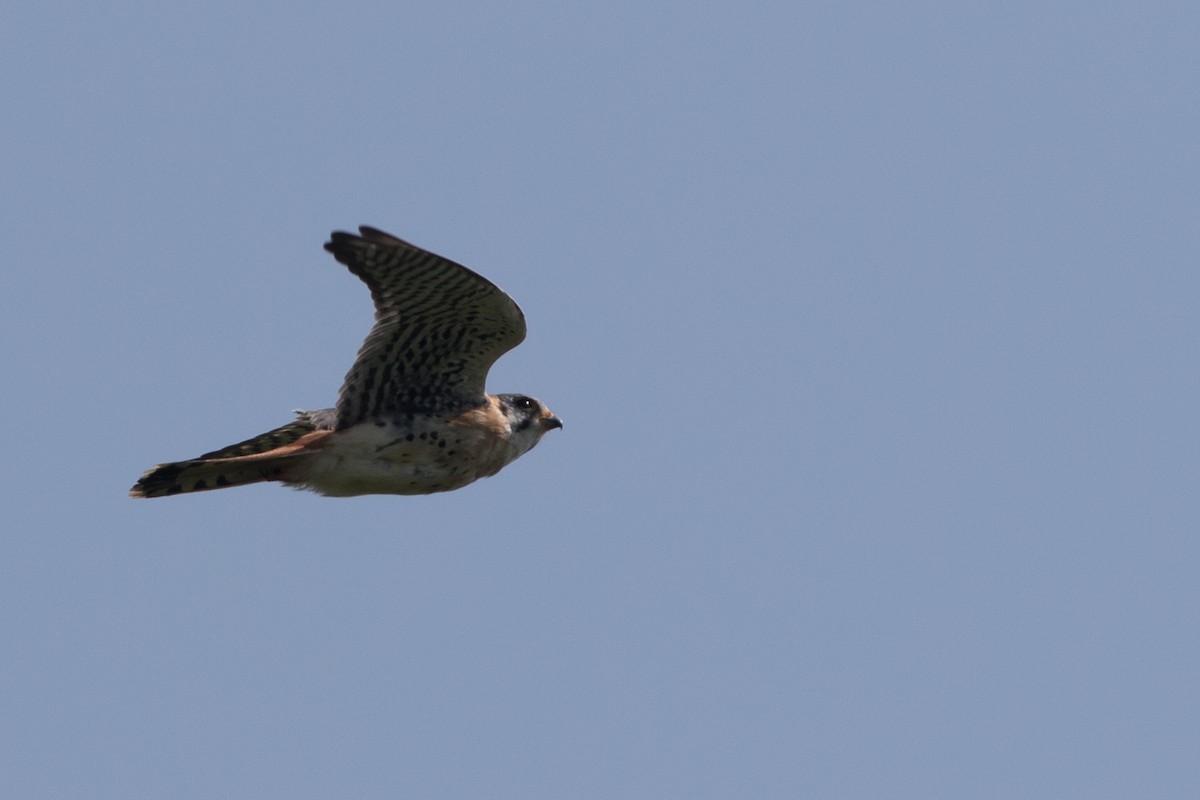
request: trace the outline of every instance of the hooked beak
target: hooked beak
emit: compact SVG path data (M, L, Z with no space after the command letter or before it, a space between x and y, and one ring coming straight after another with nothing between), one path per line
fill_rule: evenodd
M563 423L560 418L552 414L541 418L541 426L547 431L558 428L563 428Z

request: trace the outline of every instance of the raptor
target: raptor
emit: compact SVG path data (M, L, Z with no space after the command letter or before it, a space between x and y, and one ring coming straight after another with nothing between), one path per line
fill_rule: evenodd
M247 440L188 460L161 464L147 471L130 490L131 497L156 497L272 481L334 497L373 494L415 495L453 490L495 473L534 447L549 430L562 427L561 420L536 398L518 394L486 394L486 375L496 359L522 342L527 332L523 313L514 301L492 283L468 268L365 225L358 233L334 232L324 248L368 286L374 303L376 320L342 385L335 408L297 412L294 421Z

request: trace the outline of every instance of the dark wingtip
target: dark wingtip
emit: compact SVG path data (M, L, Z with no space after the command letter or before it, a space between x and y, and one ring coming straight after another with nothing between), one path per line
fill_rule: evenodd
M336 256L340 250L344 249L345 245L350 240L360 238L355 234L343 231L333 231L330 236L330 240L323 245L324 249Z
M396 236L371 226L359 226L359 234L342 231L332 231L329 241L323 246L327 250L334 253L341 246L348 243L359 241L388 246L396 246L419 249L414 245Z

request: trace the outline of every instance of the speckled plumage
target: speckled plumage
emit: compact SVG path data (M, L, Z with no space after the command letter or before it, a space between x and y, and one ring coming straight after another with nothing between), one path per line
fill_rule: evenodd
M493 474L534 446L546 432L562 424L541 402L523 395L487 395L484 388L487 373L496 359L525 339L524 315L514 301L487 279L462 266L375 229L362 227L359 235L335 231L325 248L368 285L375 305L375 322L345 379L334 409L298 412L295 421L248 440L185 461L162 464L146 472L129 493L135 497L154 497L274 480L334 497L369 493L418 494L452 490Z

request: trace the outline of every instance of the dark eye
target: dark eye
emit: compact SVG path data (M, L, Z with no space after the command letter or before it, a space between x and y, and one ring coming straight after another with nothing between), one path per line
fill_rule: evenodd
M514 399L515 406L518 410L525 411L532 411L537 409L537 402L531 398L523 396L519 396Z

